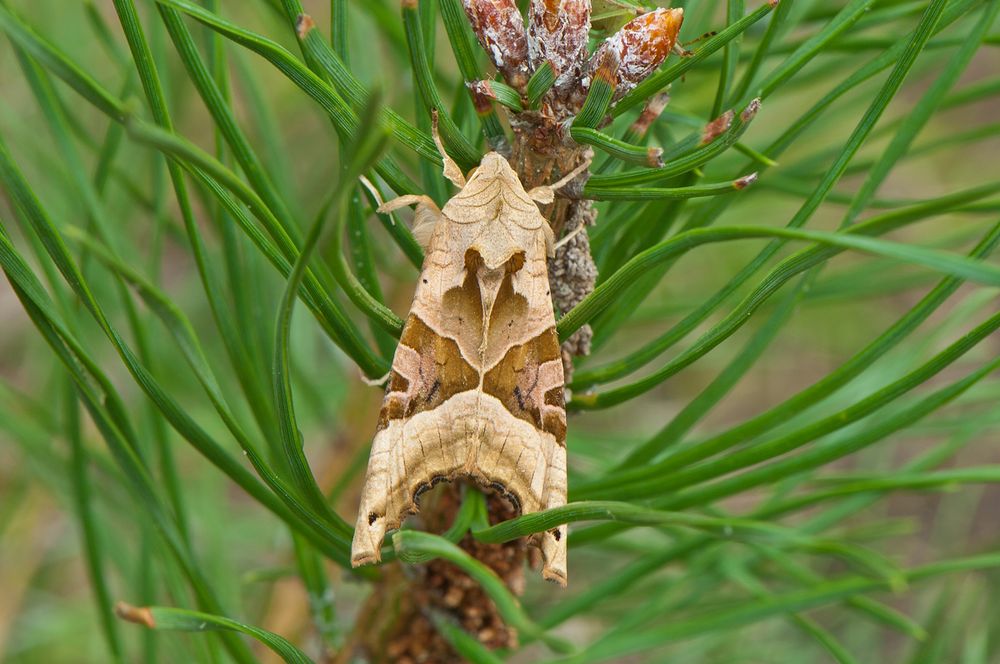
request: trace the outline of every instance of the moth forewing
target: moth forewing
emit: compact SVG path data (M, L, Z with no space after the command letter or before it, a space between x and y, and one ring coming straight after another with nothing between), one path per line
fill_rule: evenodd
M560 506L566 503L564 377L549 288L546 259L553 235L533 199L551 192L527 192L503 156L490 152L455 196L439 211L422 198L417 211L425 228L432 224L420 278L395 356L373 443L352 548L352 565L380 561L380 550L386 531L399 527L405 516L416 511L420 493L439 481L466 477L502 492L523 515ZM566 525L533 537L543 554L543 577L566 584Z

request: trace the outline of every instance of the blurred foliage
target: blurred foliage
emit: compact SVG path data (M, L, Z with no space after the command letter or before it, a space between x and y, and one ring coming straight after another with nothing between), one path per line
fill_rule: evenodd
M402 530L396 552L408 564L443 556L477 577L521 636L521 653L489 653L451 624L438 625L457 650L474 661L886 661L987 663L1000 660L998 501L1000 497L998 287L1000 103L1000 5L989 0L784 0L779 4L688 0L681 35L692 55L675 57L610 110L616 120L599 132L582 125L573 136L599 148L587 195L602 201L590 239L601 274L597 291L558 323L563 336L590 322L596 351L578 363L570 404L570 506L484 529L470 516L448 534L499 542L571 521L570 588L554 591L533 578L519 599L445 538ZM445 141L458 162L470 167L502 130L503 108L477 116L462 79L487 69L449 0L424 0L404 19L390 0L305 2L316 28L297 40L298 0L2 0L0 12L0 265L7 277L0 290L0 650L3 662L309 661L344 647L375 570L351 573L347 559L357 492L381 395L360 380L385 373L422 256L403 219L378 218L355 173L365 170L385 195L420 192L446 198L425 101L446 110ZM638 147L628 129L647 98L669 86L672 101ZM702 128L728 108L738 117L725 133L701 145ZM613 31L630 3L604 3L601 27ZM125 600L122 616L186 634L134 629L114 617L115 601ZM648 145L663 148L664 168L637 167ZM754 186L736 192L730 183L754 171ZM756 99L762 104L752 123L738 115Z

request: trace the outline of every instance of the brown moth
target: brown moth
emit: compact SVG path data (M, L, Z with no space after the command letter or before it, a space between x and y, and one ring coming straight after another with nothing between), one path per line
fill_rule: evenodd
M354 566L379 561L384 535L417 509L420 494L438 482L466 478L501 492L523 515L566 504L566 423L563 370L547 274L547 258L553 250L553 233L535 203L551 203L555 192L586 168L586 163L553 185L526 190L504 157L491 151L466 180L457 165L446 156L436 135L446 177L462 189L439 210L427 196L403 196L379 207L381 213L416 203L414 233L427 250L413 302L396 350L372 446L350 557ZM544 578L566 584L566 525L562 525L532 538L542 553Z

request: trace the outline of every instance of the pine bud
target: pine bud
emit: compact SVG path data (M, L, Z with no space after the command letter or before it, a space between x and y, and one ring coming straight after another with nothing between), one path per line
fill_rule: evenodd
M616 34L604 42L591 59L592 70L596 67L602 53L607 50L612 50L618 53L620 63L617 75L617 87L615 99L619 99L655 70L669 54L675 45L683 19L683 9L659 9L639 16L628 23Z
M528 61L528 49L523 20L514 0L462 0L474 33L495 66L511 86L522 92L530 76Z
M557 75L554 87L558 91L578 79L587 55L587 46L590 27L590 0L532 0L529 11L527 39L529 58L533 70L547 62L551 63Z

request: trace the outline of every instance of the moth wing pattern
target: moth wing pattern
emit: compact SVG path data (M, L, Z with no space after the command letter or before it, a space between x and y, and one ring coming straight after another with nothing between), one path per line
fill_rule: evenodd
M397 347L372 446L352 548L353 566L379 561L384 535L417 510L419 495L437 482L468 478L502 492L523 515L566 504L566 420L563 400L564 378L547 275L547 251L551 244L551 230L504 157L490 152L466 184L435 216L414 300ZM566 585L566 525L533 536L543 555L543 577ZM426 208L419 213L425 225L431 213Z

